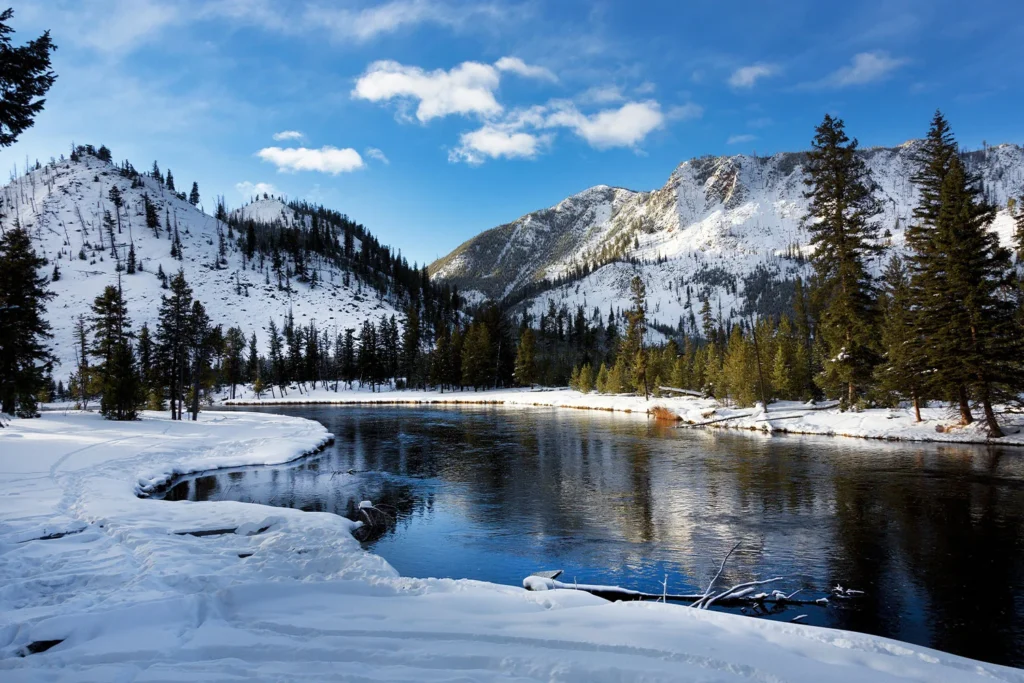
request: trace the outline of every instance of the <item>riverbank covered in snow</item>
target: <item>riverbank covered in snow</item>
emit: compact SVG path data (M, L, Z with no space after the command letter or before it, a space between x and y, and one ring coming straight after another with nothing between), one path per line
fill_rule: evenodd
M301 390L294 385L285 396L264 392L259 399L246 387L237 387L235 399L221 398L222 404L245 406L301 404L371 404L498 405L532 407L550 407L647 414L659 408L686 427L753 430L774 433L854 437L897 441L990 444L1024 447L1024 413L1000 413L1000 421L1008 434L991 440L981 420L967 427L957 426L957 418L947 406L936 404L922 409L922 422L916 423L911 408L890 409L884 408L842 412L833 404L814 405L791 401L773 402L767 409L729 407L716 400L686 395L645 399L631 395L586 394L566 388L550 389L508 389L481 391L453 391L385 390L373 392L363 389L333 391L325 389Z
M113 424L92 413L48 413L36 420L14 420L0 432L0 679L6 681L217 680L306 680L783 681L960 681L997 680L1024 683L1024 671L990 665L878 637L652 603L610 603L578 591L533 592L480 582L402 578L383 560L362 550L351 535L352 523L338 516L234 502L172 502L139 498L137 492L174 474L218 467L286 462L318 448L329 436L319 423L261 413L201 413L199 422L172 422L163 414L145 413L139 422ZM52 648L28 655L31 644Z

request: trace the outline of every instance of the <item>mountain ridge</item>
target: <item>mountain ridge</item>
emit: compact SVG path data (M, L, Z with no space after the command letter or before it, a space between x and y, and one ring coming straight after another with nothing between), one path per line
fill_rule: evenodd
M757 304L761 287L746 285L748 279L763 281L765 272L782 281L808 274L809 236L801 223L806 210L802 170L807 151L777 153L770 156L736 155L696 157L678 164L660 189L637 191L600 185L583 190L550 207L534 211L477 235L429 266L431 276L457 286L469 300L493 299L522 300L520 307L539 317L551 299L556 305L619 308L628 297L628 280L637 273L646 280L652 316L661 324L674 326L693 320L698 298L707 297L733 320ZM859 150L877 183L884 210L878 219L884 243L898 251L903 248L903 230L911 218L917 194L910 180L915 168L913 157L920 141L911 140L894 147L873 146ZM962 154L969 168L980 176L985 192L1000 209L995 226L1006 242L1012 232L1012 218L1006 208L1007 199L1024 194L1024 149L1012 142Z

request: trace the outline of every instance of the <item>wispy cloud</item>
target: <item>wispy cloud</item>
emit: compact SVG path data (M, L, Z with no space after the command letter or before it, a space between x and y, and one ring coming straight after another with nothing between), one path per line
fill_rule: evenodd
M298 140L304 137L303 133L293 130L286 130L273 134L272 138L276 141Z
M876 51L856 54L850 64L839 69L820 80L802 84L800 87L806 89L837 89L868 84L885 80L897 69L906 64L909 60L902 58L894 58L884 51Z
M235 184L235 188L243 197L248 198L254 196L260 196L265 193L269 195L277 195L278 191L272 183L244 181Z
M752 88L758 80L775 75L780 71L777 65L765 63L756 63L756 64L745 66L735 70L728 79L728 83L732 88L747 89Z
M303 16L304 25L324 27L337 39L353 39L363 42L413 26L428 24L457 29L473 26L482 26L508 15L508 9L496 4L481 3L473 5L456 5L430 0L393 0L382 4L357 10L330 7L320 4L308 5Z
M748 134L737 134L729 137L726 142L727 145L734 145L746 143L751 142L757 139L756 135Z
M766 117L759 117L751 120L747 122L747 126L751 128L757 129L766 128L772 126L774 123L773 119Z
M514 73L524 77L554 82L558 82L558 77L551 71L544 67L533 65L529 65L519 58L506 56L499 59L494 65L499 71Z
M389 160L382 150L372 147L367 147L364 151L365 156L387 165L391 162Z
M279 172L315 171L335 175L360 169L365 166L363 159L356 150L349 148L341 149L329 146L325 146L319 149L268 147L260 150L257 154L260 158L277 166Z

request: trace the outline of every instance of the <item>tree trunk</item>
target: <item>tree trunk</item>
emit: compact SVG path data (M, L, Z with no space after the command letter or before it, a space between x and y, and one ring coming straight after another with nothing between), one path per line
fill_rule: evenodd
M966 386L960 384L957 388L957 392L961 422L962 425L968 425L974 422L973 417L970 407Z
M920 409L920 405L921 401L916 388L912 389L912 399L914 408L915 418L915 422L919 423L922 421Z
M991 397L988 384L987 383L982 386L980 394L986 423L991 437L998 438L1005 435L998 423L992 406Z

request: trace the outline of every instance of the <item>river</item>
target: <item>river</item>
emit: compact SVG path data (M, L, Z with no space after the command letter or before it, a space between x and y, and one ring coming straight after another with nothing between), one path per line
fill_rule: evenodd
M219 471L181 479L165 496L173 500L239 500L359 517L358 502L370 499L391 517L385 534L364 544L406 576L468 578L515 585L535 570L563 569L562 581L610 584L652 592L686 593L701 591L733 544L740 543L719 581L723 586L778 575L788 577L777 587L812 597L832 595L834 585L864 592L848 599L831 597L829 607L800 606L761 616L788 621L803 614L803 622L882 635L996 663L1024 667L1024 454L1018 450L941 444L897 444L842 438L785 436L677 429L640 416L557 409L490 407L377 407L279 406L263 410L319 420L337 437L332 447L290 465Z

